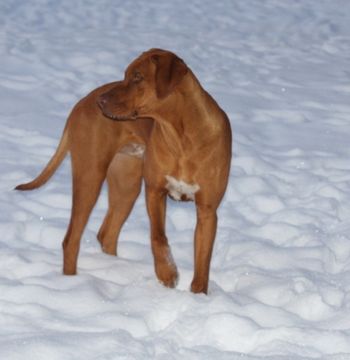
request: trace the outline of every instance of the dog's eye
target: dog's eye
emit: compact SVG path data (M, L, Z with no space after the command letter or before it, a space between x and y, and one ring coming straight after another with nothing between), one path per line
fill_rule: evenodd
M138 83L142 81L143 79L143 77L141 73L139 72L135 72L133 76L132 82L133 81L134 83Z

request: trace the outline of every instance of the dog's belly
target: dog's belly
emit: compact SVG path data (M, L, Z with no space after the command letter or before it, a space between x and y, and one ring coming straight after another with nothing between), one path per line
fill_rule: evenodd
M189 184L183 181L184 180L179 180L171 176L167 175L165 177L167 181L166 188L168 190L169 194L170 197L177 201L187 201L194 200L195 194L200 188L198 184Z

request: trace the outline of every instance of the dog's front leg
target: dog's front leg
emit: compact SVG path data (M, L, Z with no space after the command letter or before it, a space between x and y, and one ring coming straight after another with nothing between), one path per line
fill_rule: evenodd
M160 282L166 286L172 288L176 286L178 277L178 274L175 262L174 262L165 232L166 195L166 194L157 189L146 186L146 195L147 209L150 221L151 235L151 243L154 260L156 274Z
M216 210L209 206L197 204L197 223L195 231L195 253L194 251L195 259L195 268L193 280L191 286L191 291L195 293L203 293L207 294L209 277L210 262L215 238L217 225L217 219Z

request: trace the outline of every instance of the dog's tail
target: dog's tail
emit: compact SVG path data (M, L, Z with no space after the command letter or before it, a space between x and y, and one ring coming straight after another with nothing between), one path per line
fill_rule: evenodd
M62 162L66 155L69 149L68 142L68 127L66 126L65 128L59 144L54 154L46 166L38 176L33 180L27 183L16 186L14 190L31 190L39 187L46 183L51 177Z

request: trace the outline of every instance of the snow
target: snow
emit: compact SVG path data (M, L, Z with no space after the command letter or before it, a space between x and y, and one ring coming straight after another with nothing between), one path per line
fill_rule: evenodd
M120 1L60 0L2 0L0 6L0 359L236 359L261 360L350 359L350 102L350 2L345 0L294 1L260 0ZM105 188L82 238L78 276L63 277L61 243L67 227L71 209L71 171L68 157L47 185L36 191L23 193L13 191L14 186L35 177L54 152L70 109L84 95L101 84L122 78L125 67L141 52L153 47L169 49L181 56L230 117L234 132L233 159L228 190L219 211L219 226L213 255L208 296L191 294L189 287L193 273L193 232L195 224L194 204L168 201L167 232L180 275L177 289L168 289L156 282L149 242L149 229L143 192L121 234L117 258L102 253L95 236L108 206Z

